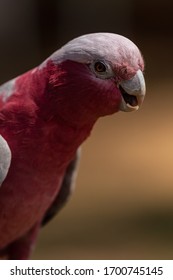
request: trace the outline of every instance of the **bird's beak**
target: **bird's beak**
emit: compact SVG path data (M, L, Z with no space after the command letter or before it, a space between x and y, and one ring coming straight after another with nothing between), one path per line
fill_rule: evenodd
M119 86L120 92L121 90L122 100L120 106L120 110L122 111L129 112L138 110L144 99L146 90L145 82L143 74L141 70L138 70L134 77L129 80L127 80L120 82Z

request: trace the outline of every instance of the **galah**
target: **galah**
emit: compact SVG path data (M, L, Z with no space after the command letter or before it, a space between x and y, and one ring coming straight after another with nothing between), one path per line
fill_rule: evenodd
M99 117L113 114L119 111L131 112L137 110L143 102L145 94L145 83L143 75L144 63L141 53L135 44L128 39L120 35L109 33L94 33L81 36L72 40L54 53L37 67L0 86L0 252L1 258L14 259L28 259L36 242L37 236L42 225L46 224L58 211L68 199L71 192L80 147L84 140L89 136L94 125Z

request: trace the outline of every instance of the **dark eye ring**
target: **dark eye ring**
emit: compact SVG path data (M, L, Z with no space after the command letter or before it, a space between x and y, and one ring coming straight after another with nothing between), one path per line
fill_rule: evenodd
M96 61L98 62L95 62L94 67L95 71L99 73L103 73L106 72L107 69L104 63L100 61Z

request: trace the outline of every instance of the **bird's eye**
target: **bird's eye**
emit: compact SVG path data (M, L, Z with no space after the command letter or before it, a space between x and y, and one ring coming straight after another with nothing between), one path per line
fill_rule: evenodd
M99 73L103 73L106 72L107 69L104 63L100 61L96 61L98 62L95 62L94 67L95 71Z

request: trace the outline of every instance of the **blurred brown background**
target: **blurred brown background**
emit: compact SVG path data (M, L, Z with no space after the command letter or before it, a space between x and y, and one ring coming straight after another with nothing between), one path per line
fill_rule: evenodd
M97 124L91 136L83 146L83 151L75 193L69 203L49 225L42 229L36 250L33 255L33 259L173 259L173 105L173 23L172 19L173 9L173 3L169 0L159 1L115 0L89 0L85 1L53 0L46 1L40 0L0 0L0 7L0 79L1 83L37 65L45 58L67 41L81 34L102 31L119 33L133 40L140 47L146 62L145 74L147 87L147 96L143 106L138 112L129 114L125 113L119 113L113 116L101 119Z

